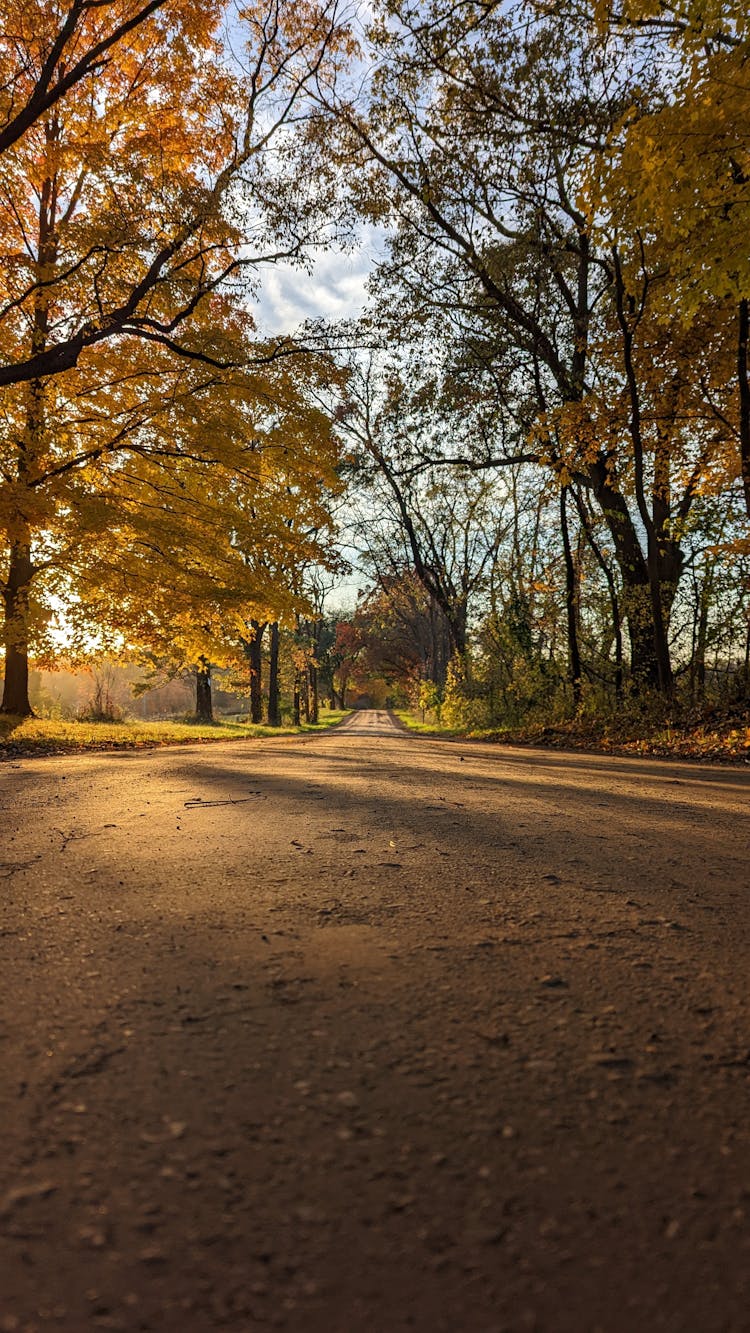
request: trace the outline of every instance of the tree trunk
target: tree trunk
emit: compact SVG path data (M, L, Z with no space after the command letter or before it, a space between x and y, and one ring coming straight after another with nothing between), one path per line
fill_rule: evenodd
M301 676L299 670L295 669L293 697L293 725L299 727L301 724Z
M213 722L211 670L210 663L202 656L196 671L196 720L203 722Z
M572 492L575 500L585 537L607 583L612 615L612 624L615 648L615 696L618 702L623 698L623 657L622 620L616 583L613 572L594 536L592 519L587 506L580 492L574 488Z
M308 669L308 689L309 703L308 716L307 720L317 726L319 719L318 678L318 668L311 662Z
M560 493L560 515L566 577L566 611L569 667L569 677L572 688L574 709L578 711L581 701L581 662L578 631L578 611L579 587L571 547L567 511L567 486L562 486Z
M615 697L619 703L623 698L623 686L624 682L623 669L623 650L622 627L618 596L613 576L608 584L613 623L615 646L615 675L614 679Z
M702 701L705 697L706 673L706 651L708 634L709 598L704 587L701 592L694 667L696 691L698 696Z
M739 305L739 329L737 365L738 375L740 414L741 471L746 511L750 519L750 381L748 377L748 344L750 329L750 305L747 298L743 298Z
M627 622L630 647L632 685L635 691L658 688L659 678L648 570L635 528L624 498L612 485L606 457L602 456L593 463L590 470L593 492L613 541L615 554L622 581L622 613Z
M466 657L467 643L467 607L464 599L456 604L451 619L448 624L451 641L451 657L457 655L463 659Z
M251 722L255 724L261 723L263 719L262 684L262 641L267 622L259 622L251 619L250 626L253 631L253 638L246 645L246 651L250 665L250 710Z
M627 296L618 252L615 246L613 252L617 317L622 336L623 365L628 391L630 411L628 427L633 447L634 475L636 502L647 540L646 568L649 594L654 657L656 668L656 684L660 693L669 696L673 693L674 682L669 650L663 588L663 572L660 549L667 535L655 522L646 500L644 473L645 450L642 429L641 399L636 369L634 329L627 307Z
M6 656L3 698L0 712L22 716L32 716L28 690L29 604L31 583L35 572L31 557L31 531L27 520L21 515L16 521L10 543L8 580L3 590L5 619L3 636ZM31 341L31 358L45 350L49 332L49 301L43 284L52 277L57 256L56 213L58 199L54 179L47 174L42 182L39 200L36 278L40 285L35 301ZM17 482L26 486L34 478L37 456L45 453L45 388L43 379L35 378L29 384L26 411L26 427L23 437L18 441ZM59 137L60 124L56 111L45 123L45 136L49 148Z
M268 725L277 727L281 725L281 717L279 699L279 622L273 622L270 627L270 649L268 699Z
M30 545L27 534L25 539L15 541L10 550L8 579L3 591L5 618L4 622L5 670L3 697L0 712L20 716L33 716L28 690L29 677L28 654L28 622L30 585L34 572L30 552Z

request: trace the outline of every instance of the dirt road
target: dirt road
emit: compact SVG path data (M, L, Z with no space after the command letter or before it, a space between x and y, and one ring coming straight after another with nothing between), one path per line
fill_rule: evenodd
M296 1333L595 1333L724 1333L750 1329L750 923L748 851L750 772L441 742L400 735L380 713L322 737L5 763L0 769L3 987L0 1226L0 1331L186 1333L277 1328Z

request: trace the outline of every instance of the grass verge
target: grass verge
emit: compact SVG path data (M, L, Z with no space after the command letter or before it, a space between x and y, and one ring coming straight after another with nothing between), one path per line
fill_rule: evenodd
M485 730L463 731L442 726L435 721L423 722L418 715L407 710L396 710L396 716L411 731L437 737L487 741L502 744L599 752L607 754L683 759L712 762L750 763L750 715L743 712L705 720L685 720L674 724L644 720L597 722L587 717L564 722Z
M96 751L158 747L162 746L266 738L320 732L334 726L348 714L344 711L322 709L318 725L272 727L247 723L218 721L213 724L161 721L157 722L133 721L114 722L62 721L49 719L0 716L0 759L22 755L46 755Z
M429 721L421 719L417 713L407 709L393 709L394 715L409 731L428 736L442 737L461 736L467 736L468 734L442 725L433 718Z

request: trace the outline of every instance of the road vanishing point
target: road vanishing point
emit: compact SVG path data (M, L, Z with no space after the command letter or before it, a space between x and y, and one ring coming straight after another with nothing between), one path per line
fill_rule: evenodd
M0 1333L282 1331L299 1333L745 1333L750 1329L750 940L747 769L453 743L405 734L384 712L365 712L325 735L42 759L9 759L0 767L3 989L0 1202Z

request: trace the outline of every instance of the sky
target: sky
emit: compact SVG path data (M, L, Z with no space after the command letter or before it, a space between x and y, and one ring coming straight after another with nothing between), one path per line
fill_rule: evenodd
M272 334L291 334L304 320L318 318L332 320L354 318L361 314L366 298L366 282L378 258L381 236L375 228L367 228L362 231L360 246L354 250L335 248L323 252L318 256L310 273L283 263L264 270L261 293L255 303L255 315L262 332Z
M261 333L274 335L293 334L305 320L321 318L332 321L357 317L361 314L367 298L366 285L369 276L382 252L383 233L374 228L363 228L360 245L353 249L333 248L320 253L311 272L280 263L263 271L262 287L254 303L254 314ZM354 609L360 590L366 581L354 568L350 574L340 576L324 600L327 611ZM347 549L346 556L356 562L356 552Z

